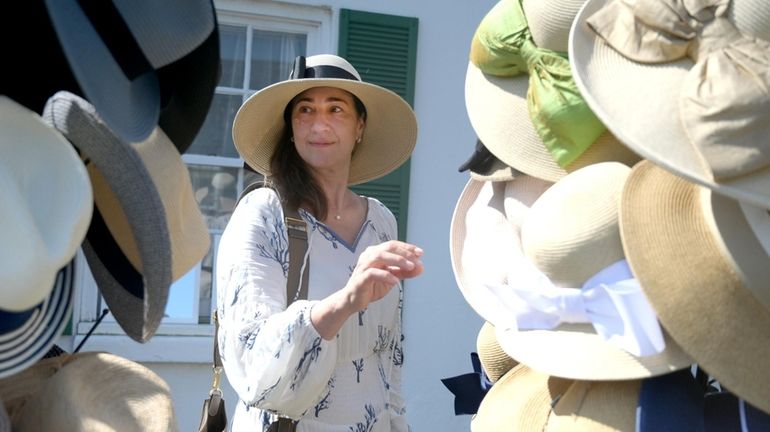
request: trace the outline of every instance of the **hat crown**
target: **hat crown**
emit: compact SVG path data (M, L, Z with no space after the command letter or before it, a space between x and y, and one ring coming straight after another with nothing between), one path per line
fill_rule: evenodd
M528 22L533 41L538 47L560 52L567 52L568 48L569 31L578 12L587 0L522 0L522 6Z
M357 81L362 81L360 74L358 72L348 61L341 57L330 54L320 54L305 58L305 64L306 68L315 68L328 67L340 69L354 76Z
M533 204L522 225L521 231L522 249L526 257L557 285L579 288L587 279L609 265L624 258L618 222L618 212L623 185L630 171L629 166L616 162L604 162L587 166L567 175L549 189Z

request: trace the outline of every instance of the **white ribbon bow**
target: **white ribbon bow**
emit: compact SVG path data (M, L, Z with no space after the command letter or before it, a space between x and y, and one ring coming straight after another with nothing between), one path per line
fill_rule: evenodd
M527 259L518 259L510 273L515 279L510 278L507 285L488 285L489 290L495 294L502 306L509 311L508 320L495 325L519 330L530 329L552 329L563 323L591 323L598 335L606 341L636 356L645 356L663 352L665 345L661 329L654 311L644 295L638 282L631 273L626 260L615 262L586 281L581 289L557 287Z

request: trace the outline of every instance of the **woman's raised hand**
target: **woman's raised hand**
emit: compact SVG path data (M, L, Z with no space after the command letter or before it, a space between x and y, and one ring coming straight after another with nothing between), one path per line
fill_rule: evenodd
M392 240L380 244L368 247L359 257L357 264L347 284L343 290L347 295L347 299L355 311L363 310L371 303L384 297L400 279L406 279L415 277L421 274L424 270L421 258L423 254L423 250L414 245L396 240Z

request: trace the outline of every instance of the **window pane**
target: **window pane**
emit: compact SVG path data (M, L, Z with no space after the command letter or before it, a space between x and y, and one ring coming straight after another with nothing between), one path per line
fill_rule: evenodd
M294 58L299 55L306 55L307 34L295 34L258 30L254 30L252 37L250 88L256 90L271 84L287 78L290 71L288 70Z
M233 143L231 132L235 114L242 103L242 96L215 94L205 121L198 134L191 145L186 152L188 154L195 154L211 156L217 156L239 158Z
M210 231L221 232L227 224L234 208L237 197L237 180L240 167L226 167L188 164L194 195Z
M219 86L239 88L243 87L246 39L246 28L242 26L219 25L220 49L222 72Z

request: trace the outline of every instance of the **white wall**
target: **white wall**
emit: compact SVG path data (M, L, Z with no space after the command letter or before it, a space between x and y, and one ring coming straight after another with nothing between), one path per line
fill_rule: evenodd
M419 18L415 105L419 128L418 142L411 161L411 183L407 238L425 249L425 274L407 283L404 313L405 350L404 391L412 431L469 431L470 416L454 416L452 396L439 379L471 372L470 352L475 350L476 336L483 322L466 303L456 285L449 257L449 226L456 201L468 177L466 173L457 173L457 167L472 153L476 138L467 116L464 101L464 83L471 37L480 20L496 2L491 0L460 1L424 0L335 0L319 1L299 0L295 3L331 6L337 23L339 8L345 8ZM210 365L146 363L171 385L181 431L190 431L196 427L201 405L211 383ZM232 413L238 399L225 382L228 411Z

